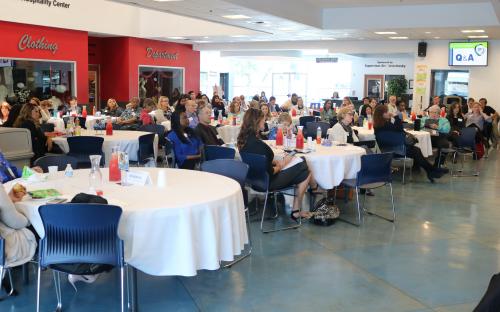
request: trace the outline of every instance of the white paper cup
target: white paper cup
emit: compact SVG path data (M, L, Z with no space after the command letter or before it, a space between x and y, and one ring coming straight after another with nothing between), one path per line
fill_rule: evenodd
M49 175L55 175L58 171L58 166L48 166L48 169Z
M163 170L159 170L157 178L157 186L158 188L162 188L166 187L167 181L167 177L166 170L162 169Z

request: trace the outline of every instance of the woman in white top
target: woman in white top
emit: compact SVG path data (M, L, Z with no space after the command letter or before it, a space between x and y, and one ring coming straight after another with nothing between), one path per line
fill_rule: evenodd
M27 228L30 224L27 218L16 209L15 203L21 201L26 194L25 188L16 184L8 194L7 193L2 183L0 183L0 235L5 241L6 267L13 267L21 265L31 260L35 253L37 246L37 242L34 233Z
M169 98L165 96L160 96L158 100L157 108L154 112L154 116L157 124L160 124L165 121L170 119L170 118L172 111L169 104Z
M343 107L337 112L337 116L338 122L332 127L332 131L329 132L329 138L330 140L342 143L349 143L360 142L356 134L352 128L351 125L353 121L353 113L351 109L347 107Z
M391 116L392 117L397 116L399 111L398 112L397 103L397 98L395 95L391 95L389 98L389 102L387 104L388 108L388 112Z

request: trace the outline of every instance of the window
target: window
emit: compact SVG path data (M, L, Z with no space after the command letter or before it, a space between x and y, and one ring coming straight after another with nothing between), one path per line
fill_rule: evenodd
M174 90L177 89L181 94L184 93L184 68L160 67L155 67L139 66L139 95L140 99L164 96L171 98Z
M36 97L42 100L54 97L60 101L64 102L71 96L75 95L76 91L74 85L74 62L60 62L11 59L0 59L0 102L7 98L17 98L17 102L24 103L31 97Z
M432 96L438 96L442 97L447 96L458 96L466 98L468 97L468 89L469 73L468 71L446 70L434 70L431 72L432 76L432 83L431 90Z

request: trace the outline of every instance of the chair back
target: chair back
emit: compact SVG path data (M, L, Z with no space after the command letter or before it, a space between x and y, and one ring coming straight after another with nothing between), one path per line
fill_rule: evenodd
M67 164L71 164L72 168L74 169L78 169L78 162L76 158L70 156L64 155L48 155L37 159L34 163L34 166L38 166L42 168L44 172L48 172L48 167L51 166L57 166L59 171L65 170Z
M374 183L388 183L392 182L391 165L393 157L393 153L388 153L374 154L370 154L361 156L361 168L357 175L357 185L359 186Z
M45 133L46 132L54 132L55 128L55 125L51 123L43 123L40 125L41 131Z
M157 133L150 133L143 135L139 136L139 138L138 161L140 164L144 164L150 161L151 160L155 160L154 149L154 141L156 134Z
M477 129L474 127L466 127L461 130L460 136L458 137L457 144L459 148L468 148L474 150L475 150L476 140L475 140L477 132Z
M268 190L270 179L269 174L267 171L267 161L265 156L260 154L248 153L240 152L240 156L243 162L247 164L249 168L247 176L247 181L253 189L260 192L264 192Z
M69 154L88 155L102 155L102 146L105 139L101 137L89 136L73 136L67 138L69 149Z
M318 127L320 127L322 131L322 138L326 138L327 136L327 132L330 127L329 123L325 122L308 122L306 125L306 130L307 136L315 138L316 136L316 132Z
M244 187L249 169L249 166L245 163L237 160L231 159L216 159L214 160L206 161L201 164L201 170L203 171L221 175L228 177L236 181L240 184L242 188Z
M311 122L315 122L316 121L316 117L314 116L303 116L299 118L299 122L300 126L303 126L305 130L307 126L307 123Z
M374 134L376 134L376 140L378 145L380 149L383 153L390 152L397 156L406 156L405 136L405 132L387 131L378 131Z
M234 159L235 157L235 149L227 147L212 145L206 145L204 150L205 154L205 160L210 161L210 160L223 159Z
M40 239L39 258L39 264L43 269L53 264L87 263L106 264L122 267L124 263L123 254L123 241L118 237L117 228L123 210L118 206L98 204L70 204L52 204L39 207L39 212L43 225L45 235Z

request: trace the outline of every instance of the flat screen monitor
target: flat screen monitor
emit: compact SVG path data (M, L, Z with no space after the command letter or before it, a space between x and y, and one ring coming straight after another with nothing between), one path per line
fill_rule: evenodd
M488 41L476 41L474 42L449 42L449 66L488 66Z

